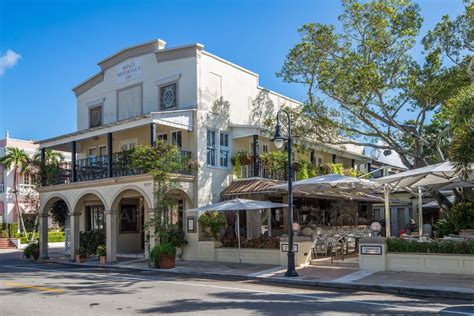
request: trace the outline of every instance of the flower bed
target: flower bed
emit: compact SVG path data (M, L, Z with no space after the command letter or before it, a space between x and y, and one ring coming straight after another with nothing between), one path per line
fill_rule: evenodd
M393 239L387 239L387 252L392 253L421 253L444 254L465 254L474 255L474 240L466 241L443 241L423 242L411 241L400 239Z

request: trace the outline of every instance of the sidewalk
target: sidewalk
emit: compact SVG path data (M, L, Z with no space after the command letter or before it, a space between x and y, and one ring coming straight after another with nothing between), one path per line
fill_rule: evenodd
M398 272L377 272L365 271L354 268L344 267L318 266L306 266L296 269L300 276L293 278L287 278L283 276L287 268L280 266L210 262L178 260L176 268L167 270L150 268L146 259L119 258L116 263L106 264L104 267L125 271L140 271L153 272L158 274L179 275L186 275L196 277L232 278L243 280L256 280L269 283L286 284L293 286L308 286L345 289L364 291L401 294L405 295L462 299L474 299L474 275L462 275ZM58 257L50 260L62 264L96 267L101 267L96 258L92 258L83 263L75 263L64 257Z

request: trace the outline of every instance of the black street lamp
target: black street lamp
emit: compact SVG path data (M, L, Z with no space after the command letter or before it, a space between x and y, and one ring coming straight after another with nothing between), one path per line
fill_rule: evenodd
M295 267L295 255L293 251L293 237L294 233L293 228L293 202L292 179L293 174L292 165L292 151L291 128L291 122L290 117L288 112L283 109L280 109L277 114L277 123L275 129L275 134L273 139L275 145L278 149L282 148L285 140L287 141L288 159L288 227L288 250L287 254L288 258L288 264L287 271L285 274L286 277L294 277L298 276ZM281 134L280 115L282 112L286 114L288 121L288 135L286 138Z

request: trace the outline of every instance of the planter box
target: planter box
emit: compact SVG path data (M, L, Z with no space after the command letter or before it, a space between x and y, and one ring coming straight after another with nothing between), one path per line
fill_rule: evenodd
M389 271L399 271L429 273L438 273L465 274L474 275L474 255L435 254L412 253L386 253L386 269Z
M242 263L261 264L280 265L280 253L279 249L261 249L245 248L241 248L240 255ZM217 262L239 262L239 255L238 248L216 248L215 250Z

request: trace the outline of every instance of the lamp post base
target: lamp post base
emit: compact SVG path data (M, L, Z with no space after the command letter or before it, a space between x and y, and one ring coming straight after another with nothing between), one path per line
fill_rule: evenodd
M300 275L295 271L297 270L287 270L286 274L285 272L285 277L297 277Z
M295 263L294 252L290 251L288 253L288 268L286 274L285 272L285 277L295 277L299 276L295 268Z

